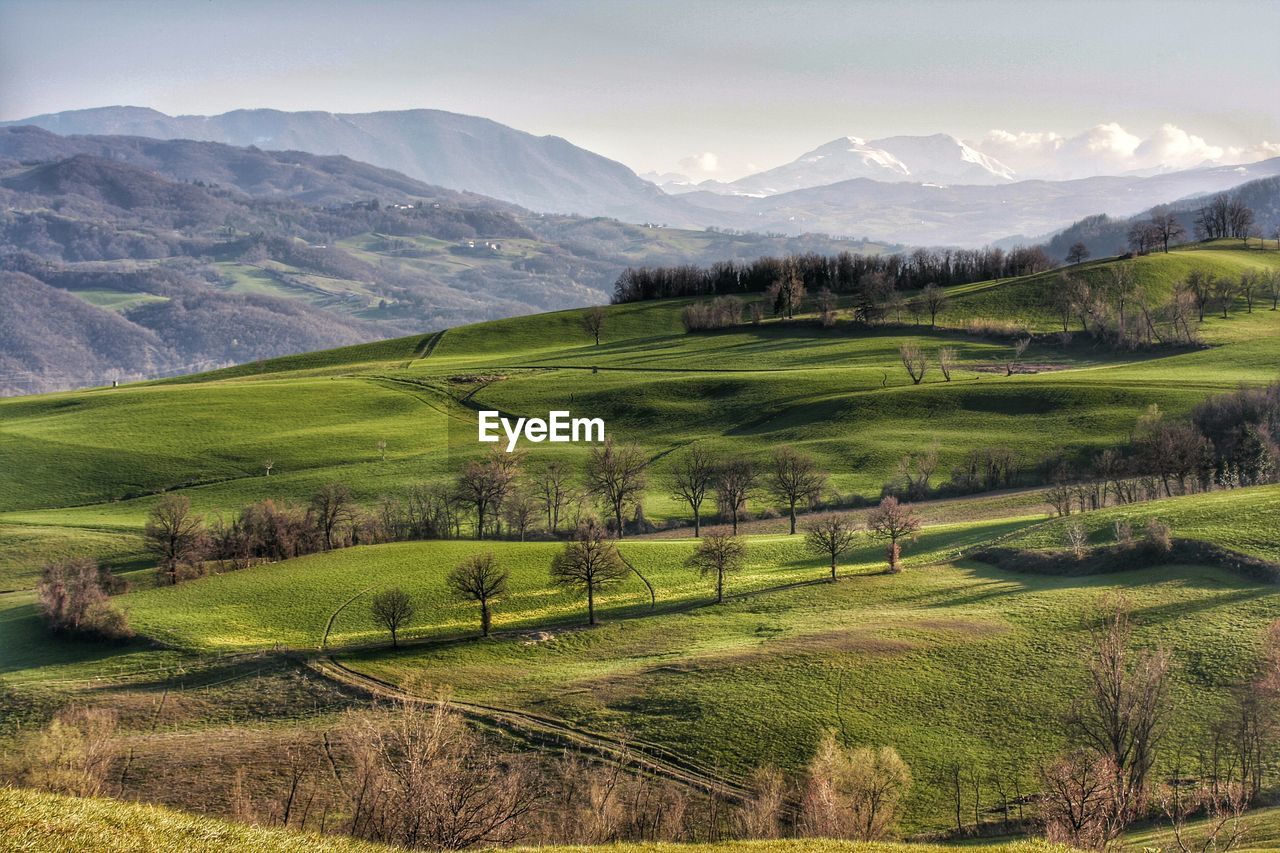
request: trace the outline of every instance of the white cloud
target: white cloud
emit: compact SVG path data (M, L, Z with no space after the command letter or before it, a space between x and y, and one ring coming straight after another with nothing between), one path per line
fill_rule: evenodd
M1139 145L1135 151L1135 158L1146 167L1166 166L1186 168L1195 166L1206 161L1220 161L1226 152L1222 147L1208 144L1202 137L1193 135L1171 124L1163 124L1158 131Z
M719 171L719 156L715 153L710 151L683 158L679 162L679 166L683 171L694 174L700 177L705 177L713 175Z
M1248 147L1226 147L1215 145L1168 122L1145 138L1134 135L1116 122L1097 125L1076 136L1066 137L1054 132L1012 132L1001 129L992 130L972 146L1008 165L1022 178L1069 179L1095 175L1191 168L1206 163L1244 163L1280 155L1280 144L1264 142Z

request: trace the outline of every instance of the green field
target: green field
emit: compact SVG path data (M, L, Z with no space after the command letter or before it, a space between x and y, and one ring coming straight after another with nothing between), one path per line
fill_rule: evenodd
M1065 520L1050 520L1042 492L1028 488L923 505L926 528L905 550L906 572L883 574L883 548L863 536L843 559L840 583L824 584L825 564L779 530L775 506L762 495L752 499L747 544L747 569L729 579L727 603L711 605L712 584L683 565L694 545L686 530L625 540L621 550L655 590L634 576L600 599L601 628L580 631L586 608L547 581L556 542L411 542L357 547L155 588L139 534L159 494L178 490L209 519L265 498L301 502L327 481L342 481L366 507L417 484L445 481L483 450L476 440L476 409L537 417L554 408L604 418L612 435L639 444L652 461L644 515L659 524L684 520L684 509L668 494L673 452L695 441L763 463L777 445L803 449L831 473L831 499L874 501L904 455L938 446L938 484L970 450L1012 449L1032 486L1050 457L1076 463L1125 440L1152 404L1175 419L1212 394L1279 378L1280 314L1264 304L1205 321L1205 347L1119 354L1088 343L1034 345L1023 360L1038 372L1004 376L1009 341L966 334L968 319L1020 319L1049 332L1055 319L1042 309L1053 273L954 288L940 327L820 328L809 318L686 335L679 320L687 299L610 307L601 346L591 345L576 310L505 320L157 382L0 401L0 687L50 701L101 677L148 680L216 656L285 651L304 657L325 653L357 672L418 693L449 687L458 699L553 717L572 727L668 748L733 778L769 762L793 772L802 768L824 728L836 729L847 744L893 744L916 776L903 829L909 832L943 829L950 822L940 780L948 766L1004 768L1032 787L1035 765L1063 748L1060 719L1081 681L1082 618L1105 593L1121 591L1133 602L1141 643L1169 648L1176 662L1176 731L1189 742L1199 738L1248 671L1267 625L1280 617L1280 591L1209 566L1166 566L1084 579L1006 573L968 558L984 545L1063 548ZM1111 541L1114 522L1161 518L1180 536L1280 562L1280 486L1262 486L1101 510L1076 517L1100 545ZM32 588L46 560L93 555L136 582L117 602L142 638L124 647L104 647L49 638L35 617ZM1136 259L1142 285L1167 291L1193 268L1224 274L1280 265L1280 253L1223 244ZM464 555L490 550L511 573L511 592L495 606L493 639L475 640L477 613L447 596L443 577ZM418 605L403 648L392 652L368 612L374 593L403 586ZM897 360L902 342L956 349L961 363L950 383L934 371L914 386ZM536 445L527 453L531 463L560 456L578 469L587 452L581 446ZM1078 271L1102 281L1108 261Z
M685 335L678 322L683 301L620 306L611 310L601 347L589 345L575 310L449 330L426 359L423 338L410 338L279 360L161 383L0 401L0 440L15 463L0 471L0 521L136 530L157 492L185 487L201 511L226 511L267 494L302 499L325 479L341 478L366 502L415 482L449 474L480 448L474 440L474 409L481 406L529 416L559 406L604 417L617 437L640 442L656 456L695 439L764 459L770 447L784 442L811 452L830 469L834 487L846 494L876 495L902 455L939 441L943 473L973 447L1013 448L1028 467L1040 461L1049 448L1081 456L1123 439L1139 414L1152 404L1175 416L1213 392L1274 378L1280 316L1265 309L1206 322L1206 337L1217 346L1163 357L1111 355L1090 347L1034 347L1024 358L1051 368L1035 375L1004 376L992 371L1004 358L1009 344L944 330L877 331L772 322L725 333ZM936 370L913 387L896 359L904 337L930 351L945 344L958 348L961 364L953 382L943 382ZM1278 261L1280 254L1217 249L1173 252L1175 273L1190 263L1217 267ZM1051 276L1011 280L952 299L957 319L969 303L1004 291L1053 286ZM659 485L646 503L648 517L661 520L678 512ZM270 483L260 482L265 456L277 463ZM1136 263L1163 269L1173 262L1152 255ZM388 462L376 464L376 442L388 442ZM502 377L481 385L461 381L473 376ZM653 480L666 476L666 462L658 460Z

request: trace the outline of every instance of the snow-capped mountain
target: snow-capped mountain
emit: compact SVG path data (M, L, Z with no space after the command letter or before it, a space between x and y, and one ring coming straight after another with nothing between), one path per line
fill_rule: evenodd
M858 137L849 136L834 140L805 153L792 162L721 185L719 191L731 194L765 196L858 178L868 178L881 181L901 181L910 179L910 168L889 152L879 148Z
M998 184L1015 180L1014 171L997 160L982 153L949 134L935 134L928 136L895 136L872 141L871 145L889 153L907 165L910 171L909 180L926 183L967 184Z
M1013 171L998 161L985 155L950 135L937 134L930 136L898 136L868 141L858 137L842 137L805 153L790 163L725 184L700 184L699 189L731 195L767 196L861 178L885 182L901 182L978 185L1002 184L1015 180Z

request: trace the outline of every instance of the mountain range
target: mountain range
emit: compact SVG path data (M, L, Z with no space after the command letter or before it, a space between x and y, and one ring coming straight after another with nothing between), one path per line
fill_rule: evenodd
M838 139L807 152L792 162L727 183L708 181L699 184L673 183L669 186L676 192L707 191L732 195L765 196L863 178L877 181L946 184L986 185L1012 182L1016 177L1011 169L946 133L928 136L898 136L869 141L850 136Z
M0 394L51 390L206 369L291 353L438 329L467 322L605 302L618 274L629 265L699 263L793 252L880 251L882 247L812 236L791 238L641 226L612 220L533 213L509 202L439 187L342 156L236 147L219 143L120 136L62 136L28 126L0 128Z
M949 135L897 136L868 140L846 136L813 149L791 163L731 182L691 184L660 175L667 192L620 164L553 136L534 136L486 119L433 110L349 114L240 110L213 116L171 116L141 107L107 107L49 114L9 123L35 125L60 134L102 134L213 141L276 151L294 149L320 155L342 155L443 188L470 191L538 212L606 216L627 222L798 235L813 232L892 243L965 246L1046 236L1088 215L1130 216L1156 204L1229 188L1280 172L1280 159L1238 166L1211 166L1152 175L1101 176L1067 181L1021 180L1007 166Z
M483 118L427 109L351 114L320 112L286 112L268 109L238 110L214 116L169 116L154 110L136 107L109 107L41 115L0 126L34 125L61 135L80 134L117 135L209 141L274 150L299 150L321 155L345 155L351 159L395 170L429 184L502 199L538 212L610 216L629 221L697 225L697 215L625 166L554 136L535 136Z

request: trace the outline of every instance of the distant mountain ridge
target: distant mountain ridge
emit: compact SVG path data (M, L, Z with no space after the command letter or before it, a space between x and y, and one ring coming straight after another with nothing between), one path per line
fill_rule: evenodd
M449 189L466 190L510 202L538 212L604 215L635 222L654 221L675 225L700 225L698 213L639 177L626 166L554 136L537 136L482 118L429 109L348 114L315 111L293 112L265 109L238 110L214 116L170 116L148 108L116 106L48 114L12 122L0 122L0 126L33 125L61 135L118 135L205 141L275 150L298 150L320 155L341 155Z
M174 374L520 314L600 304L625 266L701 263L795 252L880 251L883 247L821 238L681 230L529 211L504 201L435 186L345 157L229 146L221 143L118 136L62 136L31 126L0 128L0 396Z
M358 189L384 198L398 190L382 170L392 169L434 186L475 193L542 213L572 212L587 216L606 216L628 222L797 236L807 233L898 244L975 247L1013 235L1048 235L1088 215L1128 216L1154 205L1201 193L1219 191L1280 172L1280 160L1170 172L1152 176L1108 176L1065 181L1019 180L1007 166L949 135L887 137L871 141L846 136L815 149L793 162L728 184L668 185L671 195L618 163L551 136L537 137L486 119L433 110L349 114L240 110L216 116L169 116L146 108L110 107L38 116L26 122L60 134L127 134L137 137L193 139L256 147L239 155L246 168L231 181L243 191L269 198L272 191L312 203ZM182 179L175 165L167 167L131 141L121 155L128 161ZM325 157L344 155L362 162L368 173L357 176L354 161L304 162L303 151ZM248 173L255 168L270 169L270 178L255 185ZM197 161L196 151L185 152L186 163ZM313 181L312 196L298 190ZM330 167L341 175L321 180ZM415 196L419 189L400 187Z
M935 134L928 136L897 136L871 141L851 136L836 139L803 154L792 162L726 183L711 181L695 185L677 182L663 183L664 188L677 192L700 190L734 195L767 196L863 178L890 183L902 182L977 185L1008 183L1017 178L1012 169L948 134Z
M450 190L415 180L393 170L376 167L339 155L322 156L299 151L272 151L190 140L167 140L138 136L85 135L63 136L32 125L0 127L0 159L38 163L87 155L144 169L176 182L199 182L238 190L250 196L264 198L287 198L310 204L331 204L378 198L384 202L420 199L507 213L523 212L518 206L476 194Z
M1048 235L1084 217L1102 213L1114 216L1129 216L1154 206L1206 193L1225 191L1252 180L1280 175L1280 157L1244 166L1221 166L1167 173L1149 177L1098 177L1057 182L1032 180L993 185L887 182L861 178L765 196L733 196L703 191L682 196L692 203L716 210L734 222L751 223L753 228L791 234L810 232L858 236L873 240L889 240L917 245L981 246L1014 235Z

